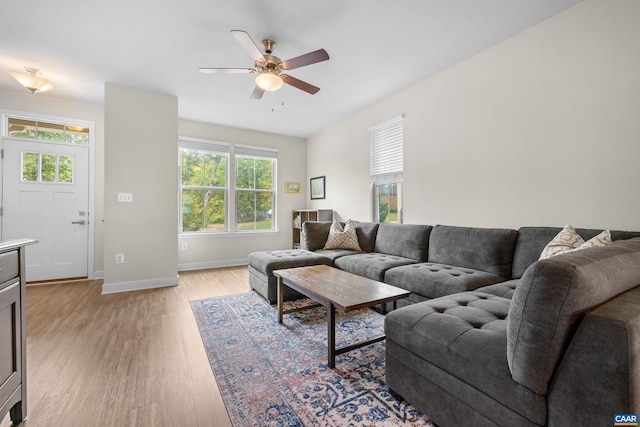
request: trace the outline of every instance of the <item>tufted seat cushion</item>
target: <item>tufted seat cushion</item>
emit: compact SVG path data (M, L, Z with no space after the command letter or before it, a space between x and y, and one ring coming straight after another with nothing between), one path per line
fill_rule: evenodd
M251 288L262 296L270 303L275 303L277 295L277 279L273 274L274 270L322 264L332 266L333 262L331 258L303 249L281 250L254 252L249 255L249 281ZM292 289L284 286L284 299L293 299L300 298L303 296Z
M325 264L326 265L332 265L331 259L313 252L301 249L293 249L291 250L281 250L254 252L249 255L249 265L266 275L270 276L274 270L304 266Z
M506 298L511 299L513 296L516 288L519 281L518 279L513 279L508 281L494 284L477 289L479 291Z
M504 281L503 277L490 273L472 269L428 262L398 267L386 271L384 281L389 284L400 287L428 299L436 298L455 293L473 290L485 286Z
M480 291L472 291L447 296L411 305L391 312L385 317L385 331L388 341L387 346L391 353L397 353L392 349L401 348L410 351L406 355L401 352L393 355L409 366L415 366L416 360L446 372L451 376L451 381L439 386L444 388L448 383L452 388L461 381L471 386L492 399L500 406L510 408L535 423L544 424L546 417L546 403L544 398L512 380L507 360L507 317L511 300ZM455 396L456 390L447 390Z
M375 253L367 253L345 256L340 257L334 260L335 267L348 272L374 280L383 281L386 270L396 267L416 263L415 260L398 256L373 252Z

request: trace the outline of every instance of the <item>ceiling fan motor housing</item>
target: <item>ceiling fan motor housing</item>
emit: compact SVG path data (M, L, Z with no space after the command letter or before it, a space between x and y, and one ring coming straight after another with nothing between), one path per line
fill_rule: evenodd
M263 50L269 55L271 54L277 45L278 44L274 41L270 39L265 39L261 42Z
M281 66L282 60L274 55L268 54L265 56L266 62L260 62L256 61L255 65L256 71L261 72L265 71L270 72L277 74L281 73L283 69Z

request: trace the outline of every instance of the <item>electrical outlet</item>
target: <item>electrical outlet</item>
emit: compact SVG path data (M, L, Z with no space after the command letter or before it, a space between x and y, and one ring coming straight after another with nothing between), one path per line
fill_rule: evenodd
M181 249L184 250L188 249L188 243L186 242L182 242L181 245Z
M116 264L120 264L125 262L124 254L122 253L120 253L115 255L115 260Z

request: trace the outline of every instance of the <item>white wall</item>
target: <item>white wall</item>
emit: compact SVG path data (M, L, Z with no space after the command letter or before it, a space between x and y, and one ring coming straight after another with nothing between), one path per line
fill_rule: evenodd
M371 220L368 175L368 127L399 114L405 114L404 189L404 219L406 223L446 224L475 226L518 227L525 225L546 225L561 226L568 223L581 227L640 230L640 26L640 2L627 0L588 0L548 20L314 136L308 141L307 176L327 175L327 199L313 203L313 208L333 207L341 219Z
M90 277L101 277L103 268L103 256L104 176L104 107L100 105L72 101L55 97L55 92L38 94L33 95L25 89L19 88L15 91L11 91L0 89L0 109L22 112L28 114L38 114L90 121L95 122L94 135L94 141L95 163L93 172L94 186L94 205L88 208L93 212L94 242L93 252L94 256L94 270L88 272Z
M177 235L175 225L177 221L177 182L178 100L175 96L141 90L109 83L105 84L105 178L104 277L103 293L177 284ZM117 202L117 193L133 193L133 203ZM115 264L115 256L118 252L125 255L125 263Z
M306 159L306 144L304 139L266 133L192 121L179 120L179 136L205 139L223 142L273 148L278 150L277 169L276 221L277 231L273 233L256 233L244 234L232 233L221 235L182 235L179 239L178 263L180 270L246 264L249 253L262 250L286 249L291 248L292 240L292 210L307 208ZM301 194L284 193L284 182L301 182ZM187 249L181 249L183 243L187 243ZM230 190L229 199L235 198ZM173 230L177 231L177 222ZM177 150L175 155L177 160Z

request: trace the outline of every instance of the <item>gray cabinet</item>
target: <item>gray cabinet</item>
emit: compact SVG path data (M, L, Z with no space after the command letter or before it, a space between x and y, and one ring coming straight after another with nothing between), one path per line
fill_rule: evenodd
M24 240L0 241L0 420L9 412L14 425L19 424L26 415L26 404L27 400L26 385L26 300L24 272L25 264L25 246L36 241L23 239Z

